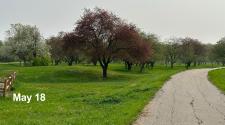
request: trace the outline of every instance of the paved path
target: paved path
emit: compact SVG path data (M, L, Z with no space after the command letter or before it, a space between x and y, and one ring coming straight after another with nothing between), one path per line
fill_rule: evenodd
M207 80L207 76L209 69L196 69L194 70L190 70L183 72L179 73L171 78L156 95L154 99L147 105L138 119L133 125L225 125L225 96L215 87Z

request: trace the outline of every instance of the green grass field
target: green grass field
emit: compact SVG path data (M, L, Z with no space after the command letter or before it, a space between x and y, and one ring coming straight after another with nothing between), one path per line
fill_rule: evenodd
M46 93L46 102L38 102L35 100L28 104L25 102L13 102L12 97L4 98L0 97L0 124L3 125L128 125L132 123L146 104L152 99L154 95L161 87L165 81L169 79L171 75L184 70L183 66L176 67L173 69L167 68L163 66L157 66L152 70L147 70L143 73L139 73L137 68L130 72L126 71L122 64L111 64L109 68L108 80L102 80L101 75L101 69L99 66L83 65L78 65L70 67L68 66L58 66L36 67L21 67L16 64L0 64L0 75L2 76L12 71L17 71L17 76L14 93L20 92L21 94L34 95L37 93Z
M220 69L216 70L213 70L209 72L208 76L210 81L217 87L225 94L225 69Z

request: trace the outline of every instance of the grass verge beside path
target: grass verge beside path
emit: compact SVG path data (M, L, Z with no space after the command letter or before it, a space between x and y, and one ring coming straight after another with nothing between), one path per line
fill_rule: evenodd
M225 94L225 69L223 68L224 69L219 69L213 70L208 73L209 80L217 87Z

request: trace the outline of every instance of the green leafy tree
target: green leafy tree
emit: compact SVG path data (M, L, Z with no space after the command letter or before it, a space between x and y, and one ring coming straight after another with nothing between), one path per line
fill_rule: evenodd
M16 57L12 54L10 52L10 46L6 45L8 44L2 43L2 45L0 47L0 61L3 62L9 62L16 61Z
M223 38L217 42L213 49L213 51L212 51L214 55L214 59L215 57L216 61L221 62L224 67L225 64L225 37Z
M190 38L185 38L181 40L182 44L180 50L179 49L180 57L180 58L185 65L187 69L190 67L194 60L194 51L193 44L191 44L195 41L197 41L197 40Z
M23 61L25 65L28 62L32 62L32 60L38 56L42 56L47 53L48 54L47 46L43 48L43 46L45 46L42 40L39 30L36 26L25 25L21 24L11 24L11 25L10 29L7 32L7 37L8 35L6 42L7 44L10 48L10 52L15 55L22 61ZM42 50L45 49L44 51ZM46 53L43 53L44 52Z
M168 40L165 45L165 49L164 54L165 52L166 61L170 63L170 67L173 68L175 63L176 63L177 59L178 59L179 51L180 44L179 43L180 40L177 38L173 38L169 40Z

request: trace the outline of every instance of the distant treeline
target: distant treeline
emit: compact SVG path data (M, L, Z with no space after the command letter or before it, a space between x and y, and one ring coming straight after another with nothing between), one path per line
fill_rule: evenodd
M207 63L215 64L214 63L225 65L225 38L223 38L215 44L204 44L198 40L189 37L183 38L172 38L162 42L157 35L146 33L142 31L132 23L129 23L120 18L116 15L103 9L97 8L92 10L86 9L80 19L76 23L72 32L59 32L57 36L53 36L47 39L45 39L41 36L38 28L34 26L19 24L12 24L10 29L7 32L7 37L4 42L0 41L0 61L4 62L13 61L19 61L25 65L35 66L42 65L51 65L49 64L57 65L60 63L65 62L70 65L81 63L91 63L95 65L99 64L102 68L103 74L103 78L107 78L107 73L108 65L113 61L124 62L126 70L132 70L132 66L136 65L140 66L140 72L142 72L146 66L153 68L155 63L160 62L173 68L176 63L184 63L187 69L192 65L196 66Z

